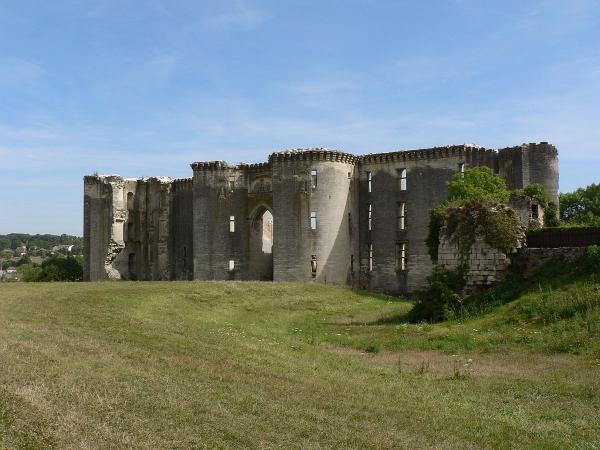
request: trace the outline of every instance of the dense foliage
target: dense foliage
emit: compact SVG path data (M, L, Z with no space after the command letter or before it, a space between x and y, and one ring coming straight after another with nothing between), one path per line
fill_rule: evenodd
M562 222L567 225L577 225L600 226L600 184L592 184L584 188L580 188L573 192L569 193L560 194L560 217Z
M504 249L510 239L505 235L500 235L503 229L513 231L516 221L511 218L496 218L484 212L489 206L508 202L511 193L502 177L495 174L489 167L476 167L467 170L463 173L457 173L448 184L449 192L448 199L430 212L430 218L428 234L426 241L430 256L436 262L441 230L445 220L449 219L453 221L459 229L463 231L460 245L467 250L466 246L470 246L471 241L474 237L471 232L465 233L469 227L474 232L476 225L486 226L490 221L494 227L485 239L493 246L499 242Z
M491 202L506 203L509 199L510 193L505 180L501 176L497 175L490 168L483 166L468 169L463 173L457 173L454 177L448 184L449 191L448 202L452 203L454 202L475 199Z
M520 232L518 219L513 209L501 204L492 204L480 199L465 200L461 205L447 207L444 213L444 217L446 224L445 237L452 239L457 246L462 257L467 258L471 247L475 240L477 235L482 235L487 244L506 253L517 246Z
M47 258L41 265L35 264L25 264L20 266L19 270L22 276L22 280L26 282L70 281L81 281L83 278L83 258L80 256L72 256L66 257L60 254Z

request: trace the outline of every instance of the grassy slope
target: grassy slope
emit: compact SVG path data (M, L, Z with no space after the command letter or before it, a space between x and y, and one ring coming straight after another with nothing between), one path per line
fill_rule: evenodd
M337 287L287 284L233 283L122 283L94 284L0 284L0 446L112 448L128 446L151 447L279 447L283 448L516 447L563 448L577 446L600 446L600 369L594 348L593 325L587 336L590 345L567 349L581 353L556 355L538 336L566 334L555 325L577 319L570 317L544 324L517 309L531 301L526 298L502 307L495 313L468 321L428 325L407 325L396 319L410 309L410 303L364 294ZM553 294L574 288L565 286ZM590 284L591 295L598 286Z

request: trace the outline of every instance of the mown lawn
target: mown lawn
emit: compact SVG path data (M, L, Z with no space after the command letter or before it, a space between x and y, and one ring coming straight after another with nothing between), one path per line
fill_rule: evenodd
M484 448L600 448L600 363L592 329L565 350L547 343L571 332L527 316L527 298L519 306L507 305L490 314L468 321L416 326L401 321L411 303L330 286L265 283L124 282L120 283L0 284L0 448L371 448Z

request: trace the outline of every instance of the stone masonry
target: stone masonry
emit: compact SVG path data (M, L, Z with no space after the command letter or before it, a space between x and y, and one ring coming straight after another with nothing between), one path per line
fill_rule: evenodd
M162 177L126 179L116 175L91 175L84 178L84 227L85 279L91 281L114 279L149 280L262 280L332 283L395 294L406 294L424 286L433 266L425 244L429 211L446 198L448 181L459 171L476 166L488 166L506 179L511 189L521 189L532 183L543 184L554 202L558 197L558 156L555 146L543 142L496 150L470 145L462 145L356 156L345 152L325 149L305 149L272 153L266 163L230 165L223 161L192 163L192 178L178 180Z

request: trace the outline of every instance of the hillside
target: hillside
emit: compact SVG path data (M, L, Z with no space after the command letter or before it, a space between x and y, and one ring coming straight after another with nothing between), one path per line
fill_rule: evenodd
M412 303L331 286L266 283L45 283L0 285L0 424L0 447L174 448L207 447L236 448L439 448L524 447L555 448L600 446L600 370L598 341L600 284L592 278L554 281L549 277L530 290L512 286L515 299L507 303L507 290L471 319L433 325L404 323L403 318Z
M83 240L81 237L68 235L64 234L60 235L42 234L33 235L22 233L12 233L5 235L0 235L0 251L8 249L15 249L23 244L28 247L37 247L43 249L51 250L53 246L64 245L75 245L74 254L80 254L83 246Z

